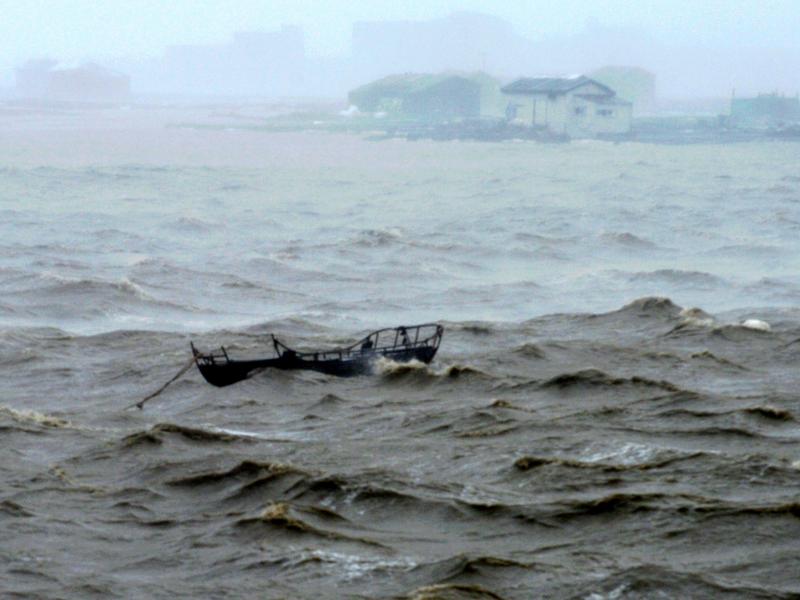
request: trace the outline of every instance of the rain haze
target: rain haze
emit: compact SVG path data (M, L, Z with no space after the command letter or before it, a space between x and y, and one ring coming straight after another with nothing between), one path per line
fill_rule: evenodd
M122 66L131 74L133 92L179 91L188 94L256 92L260 95L342 96L349 86L392 71L445 69L486 70L502 76L583 72L609 64L635 64L658 74L661 93L670 97L729 96L733 87L747 93L779 90L794 93L800 88L800 42L796 34L800 25L800 4L790 1L753 2L740 0L609 2L572 0L554 5L543 2L506 2L497 7L483 2L263 2L252 0L225 2L179 0L167 4L150 0L102 3L58 0L51 2L4 3L0 35L0 70L7 86L13 85L13 70L30 58L48 58L69 63L90 61ZM255 44L249 50L270 65L276 60L271 54L290 54L297 81L292 84L250 86L240 80L218 81L193 81L179 77L180 64L168 64L176 50L195 51L199 63L204 48L221 58L227 48L231 55L217 67L236 71L248 60L246 47L232 48L236 32L276 32L291 26L297 36L272 37L266 57Z
M798 551L800 295L800 3L775 1L525 2L89 1L0 2L0 478L0 597L505 599L798 598Z

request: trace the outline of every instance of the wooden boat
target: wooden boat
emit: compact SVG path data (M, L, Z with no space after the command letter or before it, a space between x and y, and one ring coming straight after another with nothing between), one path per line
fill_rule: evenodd
M443 333L443 327L437 323L382 329L371 333L356 343L346 347L321 351L295 351L271 335L275 356L269 358L245 360L231 359L223 346L217 353L202 353L191 344L195 364L207 382L218 387L231 385L267 368L274 368L288 370L299 369L312 370L327 374L344 377L372 373L376 360L384 358L398 362L420 361L427 364L432 361L438 349Z

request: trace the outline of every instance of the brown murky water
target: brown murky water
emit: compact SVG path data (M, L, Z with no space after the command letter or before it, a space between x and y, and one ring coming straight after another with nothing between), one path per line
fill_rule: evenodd
M795 565L800 535L797 369L800 334L798 255L800 145L772 144L681 148L587 142L567 145L371 142L348 136L193 130L169 127L134 110L132 116L73 115L6 124L0 159L0 535L0 586L8 597L91 597L638 598L796 597L800 591ZM265 354L270 331L302 347L334 346L375 327L434 320L445 323L441 352L431 366L382 364L374 376L340 380L313 373L266 373L226 389L211 388L193 370L140 412L124 409L169 379L187 359L190 338L204 348L224 343L237 357Z

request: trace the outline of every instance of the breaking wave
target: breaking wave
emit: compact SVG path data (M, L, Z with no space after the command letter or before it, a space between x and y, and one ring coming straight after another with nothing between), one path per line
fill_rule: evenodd
M76 427L72 423L65 419L31 410L22 409L22 410L15 409L4 405L0 405L0 415L5 415L18 423L39 426L47 428L72 428Z
M380 375L385 381L394 381L411 380L419 382L438 382L448 380L467 378L472 379L494 379L494 377L476 368L465 365L452 365L437 369L419 361L414 360L406 363L402 363L381 357L375 364L376 373Z
M213 443L253 442L252 436L236 434L220 430L204 429L179 425L170 423L160 423L147 430L134 433L127 436L122 440L123 446L133 447L145 444L162 444L168 437L172 436L192 442Z

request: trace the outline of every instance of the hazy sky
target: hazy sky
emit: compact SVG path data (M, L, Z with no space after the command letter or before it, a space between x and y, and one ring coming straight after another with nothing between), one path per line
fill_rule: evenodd
M462 10L494 14L512 23L518 32L533 39L579 32L591 18L607 27L633 27L648 32L658 40L697 45L791 48L800 48L800 0L563 0L559 2L531 0L482 1L474 0L322 0L13 0L0 0L0 70L10 69L31 57L50 56L67 61L160 55L165 45L183 43L213 43L227 40L233 31L277 28L282 24L298 24L305 30L308 53L319 56L348 54L352 23L359 20L426 20Z

